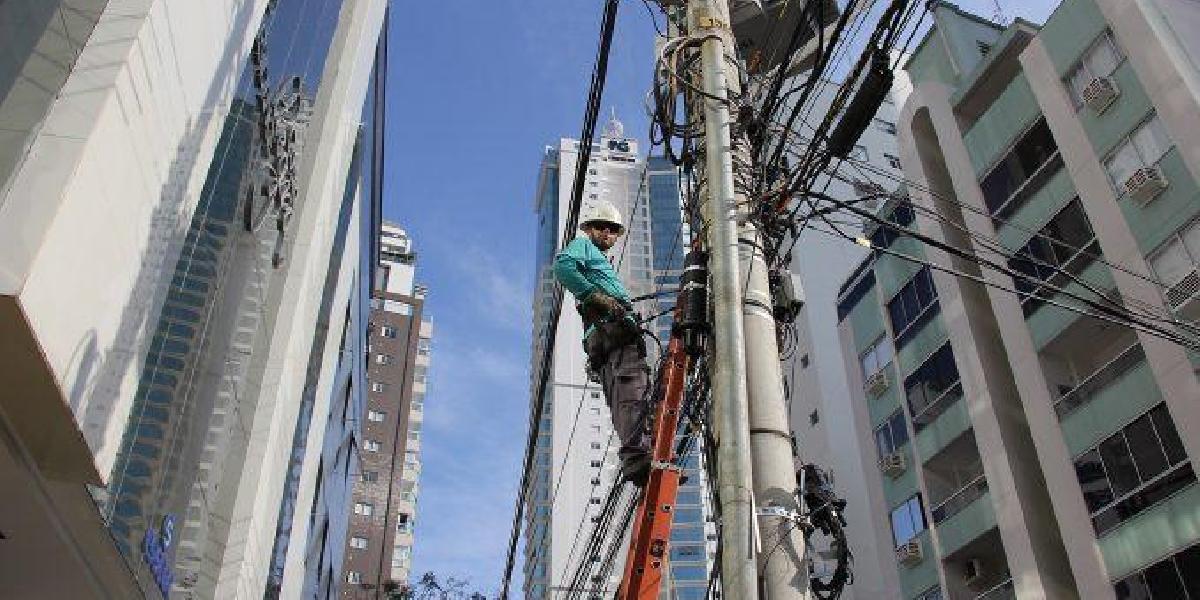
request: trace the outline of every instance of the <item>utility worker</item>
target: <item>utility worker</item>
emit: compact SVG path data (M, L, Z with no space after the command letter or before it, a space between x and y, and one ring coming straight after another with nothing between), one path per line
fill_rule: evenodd
M619 453L623 478L641 487L646 483L650 468L649 440L643 424L648 407L649 370L645 361L645 345L626 290L605 253L612 248L625 230L620 213L609 201L599 201L586 212L580 226L582 234L571 242L555 258L554 271L556 278L575 297L584 325L584 348L588 357L589 369L598 375L621 446Z

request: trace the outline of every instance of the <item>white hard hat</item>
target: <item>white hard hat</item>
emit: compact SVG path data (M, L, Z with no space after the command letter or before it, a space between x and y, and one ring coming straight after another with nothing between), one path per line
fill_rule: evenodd
M617 225L623 233L625 226L620 212L611 202L604 200L599 200L590 206L586 207L580 223L581 228L597 222L602 222Z

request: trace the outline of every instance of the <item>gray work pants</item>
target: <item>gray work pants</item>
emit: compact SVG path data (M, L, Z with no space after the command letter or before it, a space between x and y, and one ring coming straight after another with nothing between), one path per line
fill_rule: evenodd
M598 367L599 379L610 411L613 425L621 443L619 455L623 461L649 453L649 437L645 432L645 424L648 419L649 396L646 392L649 382L649 370L644 359L639 343L636 341L611 350Z

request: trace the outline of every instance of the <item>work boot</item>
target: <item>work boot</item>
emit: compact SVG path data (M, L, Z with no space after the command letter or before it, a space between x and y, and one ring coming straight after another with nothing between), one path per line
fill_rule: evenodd
M646 485L650 473L651 461L651 456L647 453L628 456L623 458L621 469L622 479L631 483L635 486L640 488Z

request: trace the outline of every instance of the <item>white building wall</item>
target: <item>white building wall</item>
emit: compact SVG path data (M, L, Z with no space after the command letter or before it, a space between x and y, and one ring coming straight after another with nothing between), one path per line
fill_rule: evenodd
M347 499L352 482L350 470L357 471L355 462L341 464L340 459L348 453L350 440L359 421L352 416L339 422L345 427L333 428L328 426L334 414L331 409L346 401L349 385L364 385L346 379L349 373L339 373L339 369L355 361L343 354L362 351L355 347L341 348L339 342L345 334L347 341L363 339L343 331L348 327L366 328L353 314L349 320L342 319L360 292L360 280L357 272L362 260L360 213L364 201L361 186L357 193L345 236L345 246L337 273L336 291L329 312L331 326L327 329L305 454L293 516L280 598L336 598L338 586L332 585L328 596L318 595L318 581L309 581L309 575L322 575L318 570L325 557L315 555L315 562L309 562L313 536L321 537L321 527L328 522L331 526L328 539L336 542L328 545L335 555L344 552L345 531L348 520ZM308 508L312 506L319 485L322 496L315 518Z
M0 294L16 297L40 348L94 456L95 471L106 480L114 462L138 380L165 273L174 268L178 242L189 223L246 53L257 29L265 0L215 0L198 3L181 0L110 0L93 33L0 203Z
M836 307L839 287L868 254L868 250L832 232L830 226L815 218L799 237L792 253L792 272L800 276L806 303L796 324L800 342L791 360L783 366L790 383L791 422L801 460L831 471L837 493L847 501L848 540L855 557L853 585L847 587L842 597L851 600L899 598L898 582L885 579L895 571L891 564L883 564L875 548L891 545L874 525L873 515L886 513L886 507L872 505L867 487L879 478L873 459L876 455L870 424L855 416L854 397L848 385L855 380L846 369L858 367L843 360ZM815 187L836 198L849 201L864 195L849 182L856 179L877 184L881 191L896 192L901 173L888 157L899 157L895 136L881 121L894 125L908 85L899 81L889 102L884 103L858 143L867 155L841 162L838 171L846 180L828 179ZM810 123L826 113L838 86L828 84L812 104ZM862 236L861 221L844 211L836 215L842 230L853 236ZM884 202L859 204L865 210L875 210ZM802 127L801 134L812 132Z

